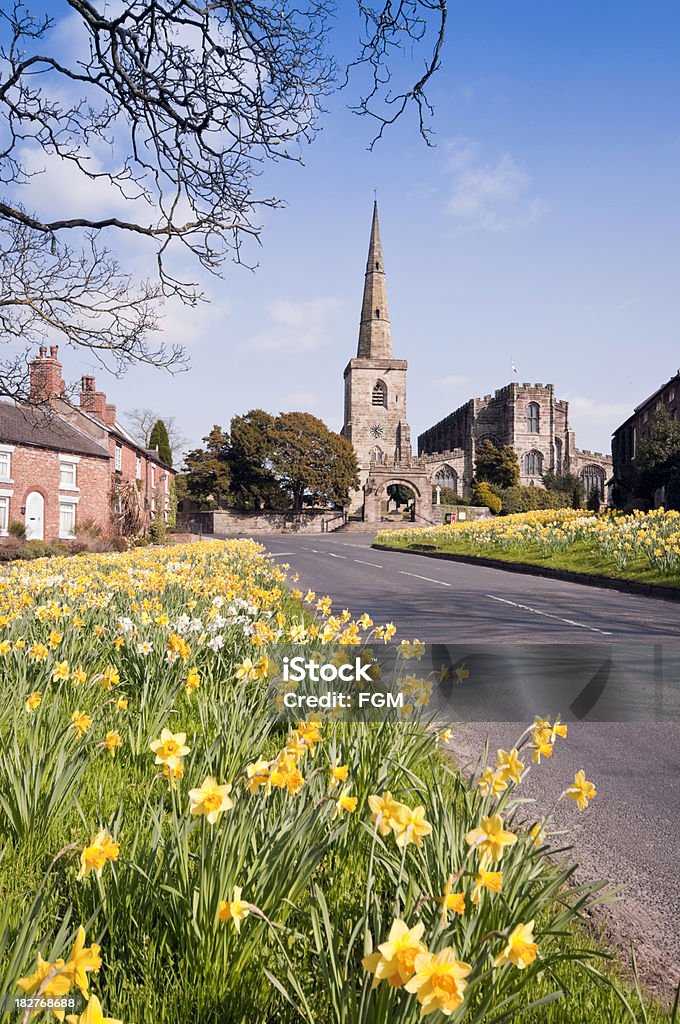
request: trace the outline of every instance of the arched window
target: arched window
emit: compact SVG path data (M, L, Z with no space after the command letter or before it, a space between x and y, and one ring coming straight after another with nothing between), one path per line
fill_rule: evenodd
M373 387L372 396L372 406L380 406L387 407L387 388L385 382L381 380L378 380Z
M581 477L583 481L585 496L588 497L595 492L600 498L604 498L604 492L605 474L601 467L594 465L587 465L581 472Z
M435 486L449 489L457 494L457 488L458 476L454 469L448 465L443 465L436 473L434 479Z
M558 475L562 473L562 442L560 438L554 437L555 453L555 470Z
M523 475L532 477L535 476L540 476L542 472L542 455L538 450L534 450L527 453L523 456Z
M370 451L370 463L377 465L382 465L384 462L384 454L380 447L376 446Z
M477 446L479 447L483 442L488 441L492 444L497 448L502 447L498 439L495 435L489 434L481 434L477 439Z
M375 317L379 319L380 317L380 310L381 309L377 308L375 310Z
M534 433L538 433L540 428L540 408L537 402L530 402L527 407L526 416L526 427L528 432Z
M376 271L379 271L380 269L380 267L379 262L376 262L375 267Z

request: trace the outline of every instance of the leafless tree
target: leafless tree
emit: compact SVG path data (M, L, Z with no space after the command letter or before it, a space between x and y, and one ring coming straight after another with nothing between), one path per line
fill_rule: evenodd
M174 416L168 416L160 415L150 408L135 408L125 412L125 416L132 429L133 434L144 446L148 446L152 429L154 425L159 419L163 421L167 429L169 442L174 455L180 454L186 446L188 442L186 437L181 431Z
M0 0L0 193L0 326L6 338L31 342L47 333L90 352L118 372L135 360L173 368L182 365L183 351L149 341L158 326L159 301L171 294L190 304L200 300L199 270L217 274L228 259L246 263L244 240L259 240L258 210L281 205L276 196L257 195L256 180L269 161L301 159L301 143L312 141L318 131L325 96L341 81L329 41L329 27L336 12L332 0L123 0L61 0L65 14L71 15L72 55L53 44L53 18L39 10L41 0ZM357 112L376 119L376 137L411 105L417 108L421 132L428 137L426 85L438 67L446 17L446 0L379 0L376 8L357 0L365 31L353 69L362 77ZM65 210L55 216L37 190L36 154L71 171L74 214ZM126 237L152 247L156 268L149 280L136 284L111 253L116 241ZM390 73L394 49L407 45L425 50L424 64L414 83L393 88ZM78 186L93 182L109 186L110 206L94 217L78 199ZM0 370L3 393L16 374ZM118 215L122 196L126 215Z

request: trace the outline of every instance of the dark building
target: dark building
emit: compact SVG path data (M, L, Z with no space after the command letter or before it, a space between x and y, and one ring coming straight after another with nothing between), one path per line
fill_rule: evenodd
M632 487L635 476L635 467L634 462L640 440L648 436L659 411L664 407L672 419L680 421L680 369L670 379L634 409L633 414L614 431L612 438L613 476L613 496L616 504L625 505L632 496Z

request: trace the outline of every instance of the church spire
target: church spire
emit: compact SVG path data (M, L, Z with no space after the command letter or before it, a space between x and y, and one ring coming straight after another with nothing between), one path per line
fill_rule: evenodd
M374 204L372 225L365 279L357 356L368 359L372 358L393 359L390 322L387 301L386 282L385 278L376 199Z

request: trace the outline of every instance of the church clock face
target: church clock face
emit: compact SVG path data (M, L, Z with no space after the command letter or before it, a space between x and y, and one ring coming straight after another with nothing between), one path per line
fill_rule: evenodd
M382 437L384 432L382 425L375 423L371 425L370 430L372 436L377 439Z

